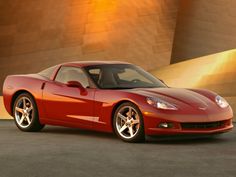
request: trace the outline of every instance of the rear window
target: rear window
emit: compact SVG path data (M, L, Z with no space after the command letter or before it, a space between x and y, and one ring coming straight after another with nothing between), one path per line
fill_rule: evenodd
M45 77L50 78L54 72L57 66L53 66L51 67L46 69L38 73L40 75Z

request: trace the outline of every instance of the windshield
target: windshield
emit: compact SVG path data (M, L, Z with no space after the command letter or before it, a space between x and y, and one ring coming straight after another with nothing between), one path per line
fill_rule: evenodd
M91 66L85 67L85 69L92 79L96 84L99 88L106 89L121 89L140 88L151 88L162 87L166 87L166 85L156 78L139 67L133 65L127 64L106 64L108 65L103 65Z

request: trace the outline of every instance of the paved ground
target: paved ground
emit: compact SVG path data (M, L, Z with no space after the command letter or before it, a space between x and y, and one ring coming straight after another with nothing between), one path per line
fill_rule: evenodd
M113 135L75 129L55 127L48 126L41 133L25 133L19 131L11 120L0 120L0 177L5 177L12 176L17 177L26 176L28 177L41 176L45 177L50 176L65 177L70 176L93 177L102 177L131 176L136 177L138 176L149 177L153 176L158 177L190 177L194 176L211 177L236 177L236 130L217 138L211 139L183 140L167 140L163 141L150 139L145 143L141 144L133 144L125 143L119 140Z

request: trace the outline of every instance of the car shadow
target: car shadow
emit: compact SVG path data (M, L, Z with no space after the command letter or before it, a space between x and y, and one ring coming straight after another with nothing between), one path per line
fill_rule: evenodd
M149 144L172 145L180 145L197 144L220 143L224 143L228 141L230 141L226 136L222 135L218 135L216 136L208 136L198 137L192 136L194 137L189 136L185 137L181 136L165 137L153 137L147 136L145 142L139 144ZM114 133L108 133L100 132L96 131L86 130L75 128L60 127L54 126L56 127L47 127L42 130L41 133L54 134L73 135L85 136L93 138L97 138L115 140L122 142Z
M112 139L116 139L116 136L112 133L101 132L95 131L87 130L76 128L59 127L55 126L56 127L45 127L41 132L41 133L54 134L72 135L86 136L95 137L107 138Z
M226 143L231 141L235 141L234 137L235 132L234 128L233 131L229 132L225 134L221 134L217 136L203 137L186 137L169 137L165 138L161 137L151 137L147 136L145 142L140 144L147 144L172 145L176 145L207 144L213 144ZM123 143L114 133L110 133L98 132L89 130L85 130L76 128L71 128L55 126L47 126L39 132L35 132L33 133L51 134L58 135L56 134L67 135L76 135L85 136L93 138L109 139L119 141ZM1 120L2 124L0 124L5 130L6 128L6 124L12 128L15 131L19 132L20 131L16 128L13 120ZM236 126L236 124L233 125Z
M198 136L200 137L193 136L192 137L190 136L186 137L182 136L166 137L147 137L146 139L146 143L150 144L154 144L173 145L180 145L197 144L210 144L215 143L219 144L220 143L224 143L230 141L226 136L222 135L213 135L211 136Z

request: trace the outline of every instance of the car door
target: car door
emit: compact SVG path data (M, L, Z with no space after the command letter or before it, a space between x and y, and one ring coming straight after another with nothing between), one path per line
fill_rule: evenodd
M43 100L45 112L47 118L49 122L59 124L64 124L74 126L78 126L78 125L82 127L91 126L91 123L94 119L94 97L95 89L89 88L89 82L87 76L82 69L78 67L66 66L62 66L59 70L54 80L46 83L43 90ZM77 87L69 87L67 83L70 81L76 81L80 82L85 89L83 91Z

